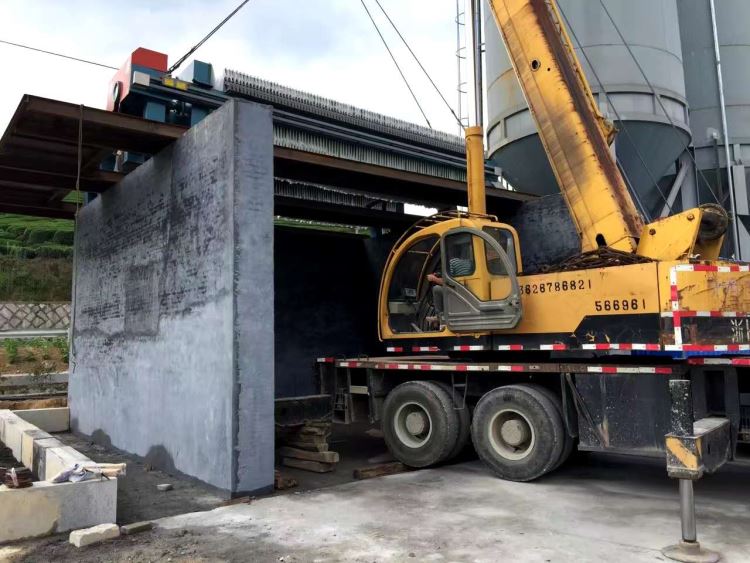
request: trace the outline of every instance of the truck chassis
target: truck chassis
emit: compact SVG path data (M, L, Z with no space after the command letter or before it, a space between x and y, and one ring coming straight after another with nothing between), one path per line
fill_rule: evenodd
M669 470L672 477L696 479L736 457L738 444L750 443L750 357L673 359L630 356L606 356L589 360L556 358L551 355L525 355L522 362L503 355L481 353L465 359L446 356L410 356L344 359L317 358L321 392L331 396L334 422L347 423L366 420L381 423L387 445L396 458L409 466L424 467L444 462L461 452L471 439L481 459L501 478L522 481L533 480L561 466L574 449L645 455L666 455ZM677 397L677 382L684 396ZM675 419L680 408L682 419Z

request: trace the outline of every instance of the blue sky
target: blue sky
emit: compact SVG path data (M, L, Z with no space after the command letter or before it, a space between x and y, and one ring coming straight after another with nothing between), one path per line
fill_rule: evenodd
M411 99L358 0L253 0L197 52L197 58L212 62L217 70L229 68L424 125L424 120ZM170 65L236 6L239 0L178 0L111 2L88 0L0 0L0 39L26 44L119 67L134 48L141 46L170 54ZM0 44L0 132L4 129L24 92L96 107L104 106L108 83L114 71L65 60ZM455 48L455 0L380 0L451 103L455 104L456 73ZM455 121L414 64L372 0L366 1L389 41L434 126L457 134Z

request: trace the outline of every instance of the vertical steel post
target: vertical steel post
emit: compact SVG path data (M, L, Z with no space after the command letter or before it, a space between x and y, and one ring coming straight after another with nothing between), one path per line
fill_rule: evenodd
M472 22L472 45L475 101L475 116L474 125L479 126L483 126L483 92L482 59L481 0L472 0L471 12Z
M694 492L692 480L679 479L680 507L682 535L683 542L697 542L697 535L695 515Z
M730 209L732 216L732 233L735 255L736 260L742 260L741 251L739 241L739 232L737 210L735 200L735 195L734 184L732 174L732 163L730 153L730 142L728 130L721 61L721 57L716 18L715 4L714 0L709 0L714 48L715 60L719 94L719 100L726 164L728 184L728 188L730 199ZM716 166L720 166L719 161Z

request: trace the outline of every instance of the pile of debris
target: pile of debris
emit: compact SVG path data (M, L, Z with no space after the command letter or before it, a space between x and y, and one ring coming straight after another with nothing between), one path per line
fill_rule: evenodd
M277 453L283 466L321 473L333 471L340 459L338 453L329 450L329 440L331 432L331 420L319 420L317 421L307 421L302 424L278 427L276 433Z

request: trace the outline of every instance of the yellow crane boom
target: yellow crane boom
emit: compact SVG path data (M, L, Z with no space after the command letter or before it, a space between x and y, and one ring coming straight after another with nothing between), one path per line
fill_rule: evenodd
M609 148L615 129L599 112L554 1L550 0L490 0L490 6L537 127L551 166L581 238L582 250L587 251L603 246L627 252L636 252L644 224Z

